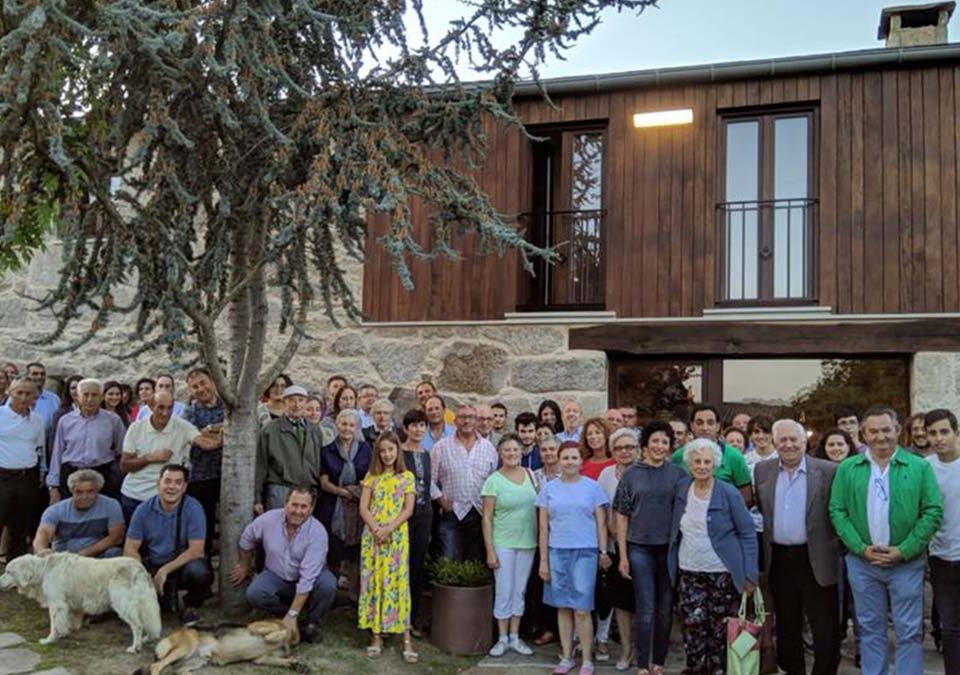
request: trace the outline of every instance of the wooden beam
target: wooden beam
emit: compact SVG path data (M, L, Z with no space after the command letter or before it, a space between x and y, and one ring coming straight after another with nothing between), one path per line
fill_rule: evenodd
M570 349L584 349L640 355L670 355L769 356L827 354L835 355L876 354L908 354L920 351L951 352L960 350L960 318L846 323L773 323L712 321L664 323L613 323L571 330L569 340Z

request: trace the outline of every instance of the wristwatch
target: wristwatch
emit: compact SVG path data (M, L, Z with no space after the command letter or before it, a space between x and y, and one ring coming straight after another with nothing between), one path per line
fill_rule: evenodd
M609 553L605 550L600 550L599 553L600 556L609 556Z
M298 616L299 612L298 610L290 609L289 609L287 613L287 616L291 618L295 618Z

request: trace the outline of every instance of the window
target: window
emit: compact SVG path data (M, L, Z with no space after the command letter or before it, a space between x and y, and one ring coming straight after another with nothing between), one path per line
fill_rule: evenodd
M519 310L579 309L602 309L604 300L603 231L603 172L605 141L604 128L594 124L575 128L561 129L533 130L532 134L545 140L533 141L533 211L522 216L530 240L540 245L555 247L561 259L552 265L536 262L536 276L532 279L527 275L526 291Z
M786 302L814 302L814 250L816 219L814 167L815 114L807 110L732 116L723 118L721 144L723 201L718 205L722 300L729 303Z

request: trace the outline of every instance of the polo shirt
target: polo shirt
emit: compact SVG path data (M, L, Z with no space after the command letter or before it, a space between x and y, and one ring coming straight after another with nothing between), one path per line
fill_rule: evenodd
M0 468L14 470L33 468L40 462L41 468L45 468L45 429L43 419L34 411L29 411L25 416L14 412L8 405L0 408Z
M163 509L158 496L153 496L139 505L134 513L127 531L127 538L142 542L141 555L144 560L154 565L163 565L176 557L174 531L176 527L177 507L167 511ZM184 495L179 536L182 552L190 541L204 540L206 535L206 523L203 508L197 500L188 495Z
M118 501L101 494L96 499L91 507L82 511L75 508L73 499L64 499L48 507L41 516L41 525L51 526L54 530L52 545L53 551L66 551L75 553L94 544L107 536L110 527L124 524L122 510Z
M722 455L721 464L714 469L714 477L731 484L738 488L751 485L752 481L750 471L742 454L735 448L725 443L717 443L721 448ZM683 457L684 447L680 447L672 456L672 461L682 467L689 473Z
M170 459L165 463L154 462L126 475L121 488L121 494L129 498L142 501L156 495L156 487L162 467L167 463L189 464L191 442L201 433L193 425L181 418L172 416L162 430L156 430L149 418L134 422L127 431L123 443L123 453L141 457L160 449L170 449L173 453Z

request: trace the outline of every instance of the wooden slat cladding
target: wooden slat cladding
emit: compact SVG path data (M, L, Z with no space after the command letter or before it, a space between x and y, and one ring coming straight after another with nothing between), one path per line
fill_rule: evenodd
M556 108L535 99L518 102L518 112L530 127L592 121L606 121L604 169L605 307L623 317L699 316L721 298L716 206L723 196L720 148L721 119L724 112L806 104L816 111L815 198L819 199L817 240L814 244L814 297L839 314L960 312L960 235L957 228L960 215L960 65L946 64L919 67L647 88L625 91L555 97ZM524 300L516 255L477 257L470 236L456 242L464 253L460 261L412 262L416 291L403 292L391 266L371 236L365 269L364 306L368 318L384 321L500 319ZM531 143L515 131L490 127L488 159L476 179L502 213L517 214L531 209L532 162ZM693 125L654 129L633 129L632 113L682 107L694 110ZM415 204L418 242L430 246L426 212ZM375 219L370 229L382 233L387 223Z

